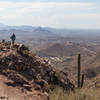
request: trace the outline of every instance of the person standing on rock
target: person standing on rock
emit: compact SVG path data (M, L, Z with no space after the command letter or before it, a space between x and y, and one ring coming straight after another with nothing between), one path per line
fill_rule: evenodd
M15 46L14 45L16 38L15 34L13 33L10 38L11 40L11 46Z

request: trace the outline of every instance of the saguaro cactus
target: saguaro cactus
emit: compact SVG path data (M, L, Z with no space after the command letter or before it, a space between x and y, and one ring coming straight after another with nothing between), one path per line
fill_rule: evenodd
M77 82L78 82L77 86L78 88L82 88L84 83L84 74L82 74L82 79L81 76L81 56L82 55L78 54L78 71Z
M81 85L81 89L83 87L84 81L84 74L82 74Z
M77 85L79 89L80 87L80 77L81 71L80 73L81 68L80 64L81 65L80 61L81 57L79 53L78 56L78 73L77 80L78 78L77 82L78 80L78 85Z

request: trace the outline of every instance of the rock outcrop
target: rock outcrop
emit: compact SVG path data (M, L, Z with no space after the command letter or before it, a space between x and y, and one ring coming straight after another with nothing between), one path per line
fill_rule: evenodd
M10 48L10 42L1 42L0 45L0 74L5 75L8 79L12 80L14 85L16 86L16 85L24 88L28 90L29 92L33 88L40 91L45 92L50 92L48 91L52 90L52 85L56 86L57 85L64 88L64 89L69 90L73 90L74 88L74 86L67 77L67 74L62 73L64 72L57 71L47 62L49 61L43 60L45 59L39 57L34 54L31 53L29 49L24 45L20 45L16 44L12 47L14 48Z

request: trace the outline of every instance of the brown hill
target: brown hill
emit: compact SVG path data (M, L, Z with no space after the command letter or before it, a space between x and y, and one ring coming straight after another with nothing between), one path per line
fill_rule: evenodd
M14 98L15 93L18 93L18 95L23 95L21 99L21 96L18 97L22 100L41 100L38 98L42 95L46 94L44 93L48 93L55 87L52 87L52 85L54 86L58 85L58 86L62 87L67 90L73 90L74 88L74 86L67 77L67 74L63 72L57 71L48 63L49 62L40 57L33 54L29 51L28 47L27 47L23 45L15 45L15 46L11 48L10 45L11 45L10 42L1 42L0 45L0 75L1 79L6 83L3 83L3 86L7 88L3 88L5 92L6 91L7 91L6 89L10 87L13 87L8 91L10 92L15 90L16 91L12 93L12 95L7 92L7 93L4 94L8 96L6 97L11 99L10 100L11 100L12 96L13 96L13 100L17 100L15 95L15 97ZM6 81L3 80L3 78L4 76ZM22 92L17 92L16 89L19 91L21 91ZM38 90L40 94L37 93L37 90ZM30 95L25 95L28 93ZM35 93L36 91L36 94L33 93ZM26 99L29 98L31 99ZM40 96L38 96L39 94Z
M37 52L37 55L44 57L57 57L70 56L74 56L78 54L79 53L86 55L88 55L92 53L90 52L94 53L93 52L83 45L82 45L75 43L63 44L65 43L58 43L54 44L51 46L45 49L41 50Z

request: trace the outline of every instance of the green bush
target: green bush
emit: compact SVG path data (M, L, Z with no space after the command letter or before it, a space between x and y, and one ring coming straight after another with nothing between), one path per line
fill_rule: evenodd
M23 56L27 56L25 57L29 56L29 51L27 50L23 50L22 52Z

